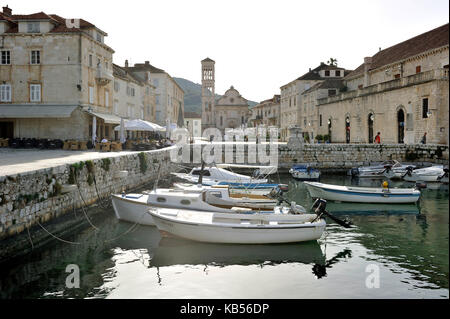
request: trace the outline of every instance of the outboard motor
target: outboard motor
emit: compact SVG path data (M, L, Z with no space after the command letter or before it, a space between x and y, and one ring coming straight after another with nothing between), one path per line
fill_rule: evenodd
M448 178L449 176L449 169L447 168L445 168L443 169L444 173L443 175L438 177L437 180L440 181L444 178Z
M427 184L423 182L416 182L415 186L416 190L417 188L418 190L427 188Z
M359 169L357 168L352 168L350 172L351 172L351 176L353 177L357 177L359 174Z
M408 166L406 169L406 175L411 176L414 169L414 167L412 166Z
M313 204L311 208L317 215L321 215L325 210L327 202L326 200L318 198Z

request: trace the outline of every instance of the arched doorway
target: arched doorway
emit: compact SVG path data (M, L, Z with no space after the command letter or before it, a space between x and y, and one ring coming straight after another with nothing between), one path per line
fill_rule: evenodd
M347 144L350 143L350 120L349 116L347 116L345 122L346 139L346 142Z
M374 116L371 112L368 117L368 136L369 142L371 145L374 141L374 134L373 130L374 120Z
M398 142L399 144L403 144L404 143L404 139L405 121L405 114L403 110L404 109L399 109L397 113L398 132Z

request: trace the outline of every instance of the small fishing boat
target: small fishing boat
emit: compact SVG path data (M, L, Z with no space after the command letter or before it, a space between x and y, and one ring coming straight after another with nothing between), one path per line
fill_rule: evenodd
M397 204L414 203L418 201L420 197L420 191L416 189L402 188L389 188L385 187L379 188L344 186L326 184L315 182L305 182L310 195L313 198L322 198L328 200L343 202L366 203L380 203Z
M320 171L311 167L312 166L304 165L294 165L289 171L289 172L295 179L302 180L318 180L320 177Z
M130 194L112 195L112 202L116 217L120 220L146 225L153 226L154 222L150 215L146 214L147 210L151 207L160 207L189 209L199 211L209 211L227 213L247 212L248 213L256 212L273 213L278 203L278 199L273 199L266 196L256 195L230 194L227 188L202 188L201 190L189 189L191 190L171 189L158 189L140 194ZM303 213L307 211L300 205L292 205L283 209L291 209L298 213Z
M372 166L358 167L350 169L347 174L353 177L368 178L374 178L385 177L384 173L387 171L398 172L402 172L406 173L407 169L412 165L403 165L395 160L389 160L377 165ZM395 178L395 173L391 175Z
M153 208L148 211L159 230L174 236L196 241L213 243L234 244L271 244L297 242L317 240L321 237L326 226L326 221L315 214L300 214L300 215L277 213L273 214L227 214L212 212L199 212L188 210L161 208Z
M446 176L448 182L448 168L446 168L442 165L434 165L436 166L427 167L414 170L410 169L404 174L403 179L407 181L414 182L441 182L444 178L444 183Z

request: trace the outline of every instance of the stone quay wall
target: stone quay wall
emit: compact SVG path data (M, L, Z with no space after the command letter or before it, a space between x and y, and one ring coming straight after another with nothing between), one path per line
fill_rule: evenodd
M5 239L9 239L30 229L48 222L67 213L93 204L99 200L105 198L110 202L110 193L118 193L144 185L171 172L170 153L169 149L165 149L82 162L28 172L10 176L0 176L0 252L7 250L3 245L7 245ZM121 175L120 171L128 171L127 176Z
M278 158L280 169L288 169L298 163L305 163L317 168L332 171L346 170L357 166L370 165L373 163L389 160L396 160L402 163L415 163L419 164L431 163L448 165L449 157L449 149L447 145L399 144L305 144L299 149L291 149L284 145L279 145L279 158Z
M396 160L402 163L414 163L419 166L426 165L431 163L448 165L449 157L449 149L447 145L417 144L306 144L293 146L288 144L280 144L273 148L277 150L278 167L280 172L287 172L294 164L306 164L324 171L340 173L354 167L370 165L388 160ZM270 163L262 161L256 147L247 143L232 146L219 143L216 143L218 153L222 152L221 163L229 163L255 165L269 165ZM226 153L226 148L233 149L232 157ZM266 150L267 159L271 157L269 145ZM256 153L249 160L249 149ZM249 172L248 169L232 169L241 172ZM210 145L211 155L215 153L214 146ZM196 156L197 163L193 166L199 166L199 156ZM191 160L195 159L191 149ZM202 145L203 148L208 145Z

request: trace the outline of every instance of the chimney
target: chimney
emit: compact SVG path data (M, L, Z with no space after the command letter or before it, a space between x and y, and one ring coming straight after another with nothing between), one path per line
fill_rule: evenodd
M372 57L365 57L364 60L364 86L366 87L370 85L369 72L370 69L372 64Z
M129 66L128 60L125 60L125 67L128 68Z
M309 72L311 72L311 70L313 69L309 68Z
M12 14L12 9L8 7L8 5L5 7L3 7L3 14L7 16L11 16Z
M149 66L150 65L149 61L145 61L145 66Z

